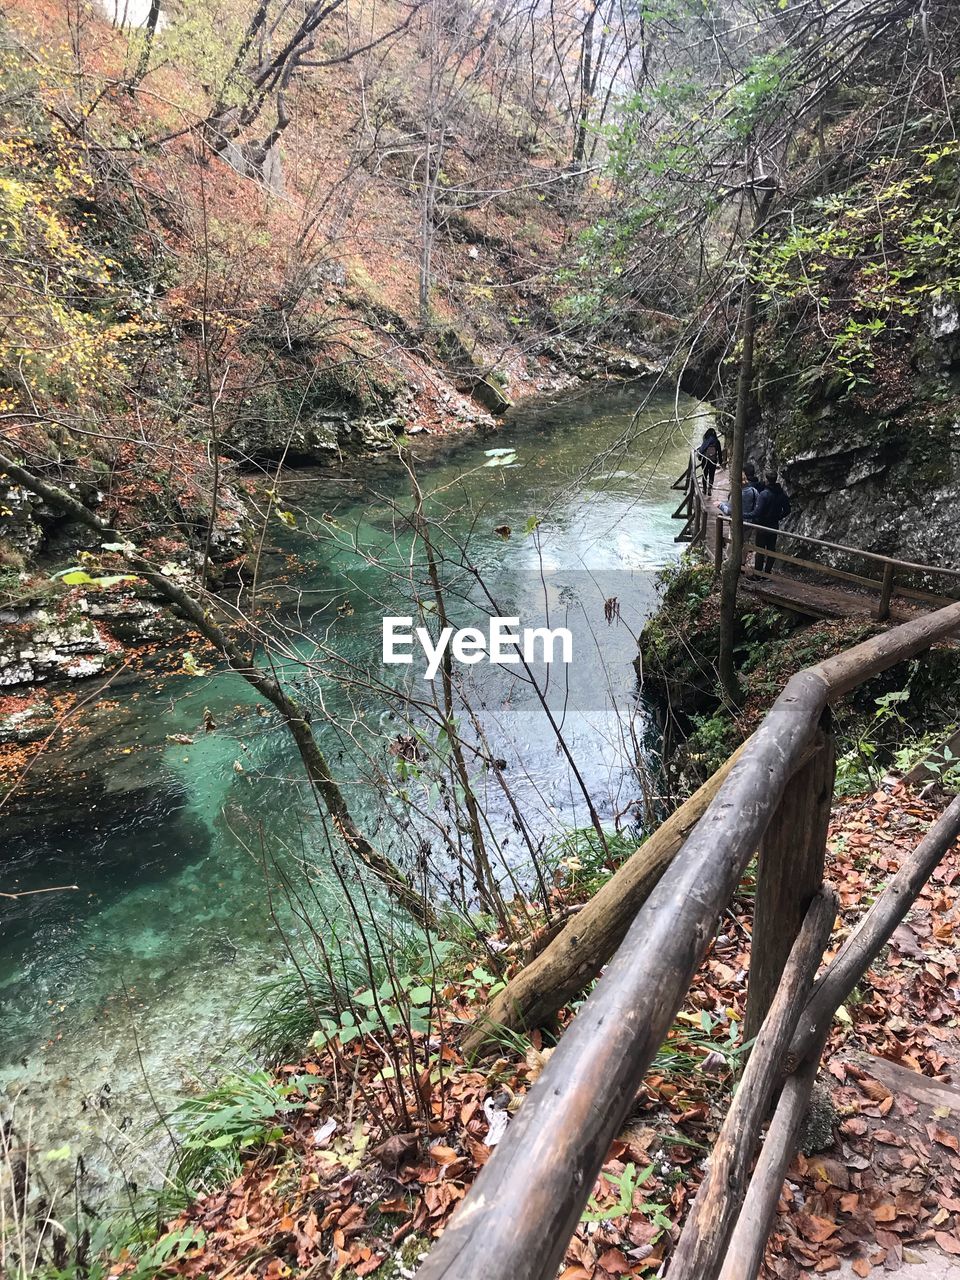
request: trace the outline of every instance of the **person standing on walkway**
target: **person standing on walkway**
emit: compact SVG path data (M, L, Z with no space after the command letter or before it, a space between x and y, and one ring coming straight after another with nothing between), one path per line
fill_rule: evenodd
M760 500L759 484L755 469L751 463L747 463L744 468L741 479L742 489L742 518L744 523L756 523L755 519Z
M717 467L723 465L723 455L721 443L714 428L710 427L706 431L700 445L697 450L702 471L704 489L707 496L712 494L713 486Z
M753 517L753 523L764 526L763 532L757 532L756 541L758 548L767 551L775 551L780 523L791 511L789 499L779 482L775 473L767 473L759 490L758 500ZM772 574L774 566L774 558L768 555L764 555L758 550L755 561L756 569L761 573Z
M755 520L755 515L760 499L755 468L751 463L747 463L741 475L741 486L742 524L752 524ZM724 501L719 504L718 510L724 515L729 517L732 513L730 502ZM744 563L746 551L741 553L741 569ZM745 532L745 540L749 535Z
M742 522L747 523L754 523L755 513L760 499L758 483L754 468L748 462L741 475ZM721 513L726 516L731 516L731 504L727 501L721 501L718 508Z

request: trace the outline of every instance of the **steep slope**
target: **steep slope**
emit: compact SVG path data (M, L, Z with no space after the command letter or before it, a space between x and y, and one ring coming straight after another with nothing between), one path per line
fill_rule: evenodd
M146 554L217 583L239 575L251 527L273 517L270 499L242 474L391 448L408 436L490 424L515 395L560 388L605 361L559 342L551 302L564 247L589 215L591 194L569 164L568 129L548 94L539 100L522 72L531 47L521 8L511 17L442 1L432 6L257 5L243 0L171 5L153 31L113 26L102 9L70 7L59 0L26 0L0 22L0 281L7 321L0 335L0 433L5 450L66 484L118 528L132 529ZM85 591L55 592L51 574L75 566L91 539L0 475L0 686L105 669L119 642L156 635L157 611L121 582L99 592L94 618ZM616 367L636 373L647 365L625 352Z
M748 448L761 464L779 469L794 499L793 529L926 563L950 565L960 562L960 336L960 145L949 136L949 121L959 102L955 95L946 103L915 100L901 110L877 111L875 102L842 116L825 141L832 161L820 178L820 194L808 195L791 209L789 226L767 236L760 273L766 312L759 334L758 405Z

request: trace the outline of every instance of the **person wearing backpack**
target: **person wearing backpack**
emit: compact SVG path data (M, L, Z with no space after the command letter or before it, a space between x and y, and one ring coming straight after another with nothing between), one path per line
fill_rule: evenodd
M751 463L746 463L741 476L742 523L755 523L755 515L760 499L755 469ZM732 513L730 502L724 501L719 504L719 511L724 515L729 517ZM741 564L742 568L745 553L742 553Z
M717 467L723 465L722 446L714 428L710 427L706 431L697 452L700 460L705 494L711 496Z
M758 495L758 502L753 515L753 523L764 526L763 531L757 533L756 541L758 548L767 551L775 551L780 523L791 511L789 499L779 482L775 473L767 473ZM764 556L759 549L755 561L757 572L769 574L773 572L774 560L773 556Z

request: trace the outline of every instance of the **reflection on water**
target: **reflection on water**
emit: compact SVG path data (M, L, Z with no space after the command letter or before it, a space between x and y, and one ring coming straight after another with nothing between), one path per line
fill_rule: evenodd
M284 731L236 676L216 673L133 682L111 692L112 707L90 712L82 741L95 743L97 779L86 804L47 759L32 783L46 794L47 822L17 836L4 854L5 888L74 884L77 890L20 899L7 909L0 951L0 1085L37 1105L40 1140L70 1141L109 1169L113 1152L128 1164L146 1161L140 1136L155 1097L162 1105L195 1082L200 1069L241 1055L237 1042L256 982L284 965L278 922L295 946L309 931L284 905L281 876L314 867L310 892L317 912L336 917L342 892L330 869L318 815ZM472 624L496 607L531 624L570 625L577 645L573 666L541 671L543 698L524 675L475 666L462 673L477 721L462 727L497 755L535 842L587 821L584 786L604 822L629 820L639 796L631 764L635 636L656 601L655 573L676 556L670 484L682 468L688 439L700 432L699 406L685 402L690 419L677 428L673 400L655 403L632 420L638 392L626 389L524 408L497 434L424 450L416 468L428 509L441 523L435 535L455 626ZM396 770L390 747L403 727L395 701L376 691L385 679L407 685L419 699L433 696L417 668L384 668L379 660L384 612L411 612L412 579L422 585L422 568L411 573L410 478L395 459L356 466L353 479L301 473L290 478L283 504L297 514L298 529L278 532L287 567L262 587L260 614L281 638L282 666L304 701L361 825L401 858L409 856L409 810L402 793L385 805L370 780ZM480 771L476 784L507 861L522 875L525 855L511 808L489 772ZM583 783L577 780L550 727L543 703L562 731ZM516 449L515 461L490 449Z

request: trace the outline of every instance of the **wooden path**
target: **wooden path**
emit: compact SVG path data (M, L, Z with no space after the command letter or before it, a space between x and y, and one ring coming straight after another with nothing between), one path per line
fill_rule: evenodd
M765 552L776 560L773 572L761 574L755 569L756 547L752 539L756 526L745 525L745 553L741 590L767 602L814 617L861 617L901 624L923 615L931 606L942 607L960 596L960 568L916 564L783 530L779 531L776 552ZM718 573L729 544L729 519L719 511L720 503L729 501L729 470L718 470L711 496L705 494L693 452L688 469L673 487L685 495L674 515L686 522L677 540L703 544L712 551Z

